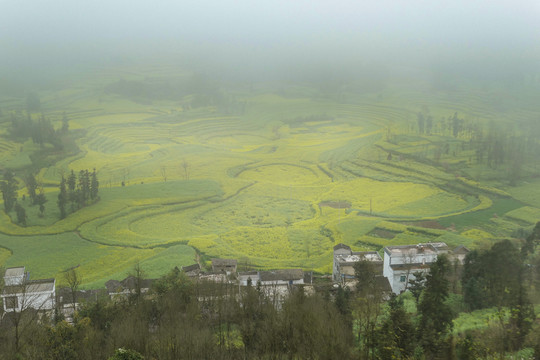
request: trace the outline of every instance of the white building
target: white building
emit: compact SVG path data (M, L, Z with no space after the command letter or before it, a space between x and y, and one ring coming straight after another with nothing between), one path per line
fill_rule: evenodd
M257 286L257 284L264 286L303 285L305 284L304 277L304 273L302 269L280 269L282 270L260 271L256 271L242 272L238 274L238 281L241 286L247 286L249 282L253 286Z
M1 295L5 312L20 312L27 309L44 310L52 310L55 306L55 279L31 280L26 272L24 267L6 268L4 279L5 286Z
M435 243L428 243L413 245L389 246L384 248L384 256L383 275L387 278L394 293L399 294L407 289L410 281L415 278L414 273L419 271L427 273L431 264L437 260L438 255L442 254L446 254L451 261L458 261L461 265L465 256L469 251L466 247L460 246L452 251L445 242L439 242Z
M364 261L369 261L375 264L379 273L383 272L382 271L383 258L375 251L363 252L353 252L350 247L344 244L339 244L334 247L333 270L333 282L345 285L347 282L355 280L355 271L354 266L357 262Z

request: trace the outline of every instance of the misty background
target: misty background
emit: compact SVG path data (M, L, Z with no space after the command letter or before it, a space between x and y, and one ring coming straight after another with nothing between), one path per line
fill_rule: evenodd
M49 86L63 76L70 76L78 71L110 66L125 66L135 63L161 64L167 63L226 82L280 81L337 82L363 80L378 88L397 79L405 81L423 79L436 86L459 79L475 83L496 82L505 86L538 86L540 51L540 3L532 0L510 1L461 1L444 2L422 1L324 1L320 0L278 1L103 1L29 1L1 0L0 5L0 92L22 92Z

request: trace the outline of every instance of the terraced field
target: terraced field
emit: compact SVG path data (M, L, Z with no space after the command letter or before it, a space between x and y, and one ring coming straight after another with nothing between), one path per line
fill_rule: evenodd
M28 224L24 227L14 224L15 216L0 215L0 266L26 265L34 277L60 277L63 270L77 265L87 287L101 286L107 279L124 277L136 262L140 262L148 276L158 276L173 267L191 264L197 259L196 251L208 257L228 257L242 259L260 268L298 267L323 272L331 271L333 245L343 241L357 249L378 249L389 244L404 244L431 241L445 241L452 245L484 246L501 236L509 236L516 228L532 226L540 214L537 203L525 194L535 187L525 183L511 189L475 181L442 166L415 160L418 154L431 154L434 150L433 142L444 141L460 144L458 140L442 136L402 136L400 141L388 142L388 133L404 133L421 107L429 103L433 116L447 116L451 110L488 120L497 119L500 115L489 107L490 100L478 94L446 94L388 89L377 96L349 94L347 103L316 99L293 92L284 97L270 91L235 93L237 101L245 103L245 110L234 115L222 115L216 107L182 108L188 100L139 103L115 95L94 91L110 82L110 74L103 72L99 77L87 78L80 90L68 89L41 95L46 111L58 126L63 110L68 114L71 130L84 134L76 140L81 152L40 169L38 174L48 200L44 217L40 218L36 207L27 204ZM56 205L60 175L95 168L100 180L100 201L61 220ZM36 147L28 141L22 144L0 137L0 165L5 168L24 168ZM462 152L455 159L449 155L444 161L462 163L473 173L475 164L467 164L470 154ZM6 135L9 126L4 118L1 130ZM125 76L141 79L145 71ZM27 194L21 180L19 195Z

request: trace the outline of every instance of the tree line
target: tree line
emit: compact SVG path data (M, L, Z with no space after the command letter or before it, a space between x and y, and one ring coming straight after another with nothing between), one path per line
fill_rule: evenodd
M34 144L38 144L42 147L47 143L53 146L55 150L63 150L63 144L62 137L69 132L69 121L65 112L63 114L61 128L55 129L50 119L41 114L37 120L33 119L32 114L28 111L25 118L21 112L12 112L10 117L11 123L11 127L9 131L10 137L14 139L21 139L31 138Z
M57 203L60 213L60 219L65 218L68 214L99 200L99 182L95 168L91 173L87 169L79 171L78 177L72 169L66 180L63 175L60 183ZM14 172L8 169L4 173L3 178L0 182L0 192L1 190L4 206L4 211L7 215L14 210L18 222L21 225L26 226L28 217L25 208L22 204L26 199L26 195L23 194L19 201L18 191L19 187L19 182L15 176ZM33 173L30 172L24 176L23 180L27 190L30 206L39 205L39 217L44 217L47 200L42 184L37 181Z
M463 151L471 151L474 155L469 158L470 162L474 161L479 164L484 164L491 168L496 169L504 165L510 167L508 172L510 184L513 185L521 178L524 164L528 162L537 162L537 155L540 150L540 144L539 139L540 129L534 124L519 133L509 126L503 126L491 121L485 126L478 120L467 120L459 116L457 112L447 118L443 117L438 121L429 113L429 109L425 109L417 113L416 130L417 134L450 136L460 140L457 144L450 141L434 143L436 146L432 153L433 161L438 162L443 154L456 156Z
M58 201L57 202L60 212L60 218L62 219L66 217L68 213L67 205L73 212L94 202L99 200L99 183L95 168L94 168L91 174L88 170L80 170L77 178L73 169L66 179L63 175L59 187Z

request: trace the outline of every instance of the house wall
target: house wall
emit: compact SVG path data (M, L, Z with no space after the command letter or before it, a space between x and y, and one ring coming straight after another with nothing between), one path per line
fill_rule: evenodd
M38 310L50 310L54 309L55 305L55 293L53 290L52 292L40 293L28 293L24 294L20 293L11 295L17 297L17 306L14 308L6 308L6 301L4 301L4 311L7 312L14 312L12 311L20 312L24 309L32 308Z
M385 250L383 256L383 276L384 276L389 279L390 284L392 285L392 280L393 272L390 266L390 257L389 253Z
M422 263L428 264L434 262L437 258L437 254L433 253L419 253L421 254L407 255L409 254L397 255L393 255L391 258L391 264L397 265L398 264Z
M401 280L402 275L407 275L407 270L400 270L394 271L390 265L407 264L413 263L426 264L428 265L437 260L437 254L433 253L424 253L416 254L413 256L406 254L396 256L395 253L392 257L385 249L383 263L383 275L388 279L393 292L399 294L405 290L405 286L410 280L415 279L413 272L417 271L419 270L410 271L407 279L403 282ZM421 270L425 272L429 270Z
M291 283L287 280L276 280L274 281L261 281L261 285L266 286L288 285ZM302 279L298 279L296 280L292 280L292 284L295 285L299 285L304 284L304 280Z
M259 281L259 277L257 275L253 275L253 276L246 277L242 276L239 280L240 285L243 286L247 286L248 284L248 278L251 278L251 285L255 287L256 286L258 281Z
M402 293L405 289L406 284L410 284L410 281L416 279L413 273L419 271L424 273L428 273L430 271L427 269L423 270L415 269L409 272L408 281L406 280L402 282L401 280L401 276L407 276L407 270L394 271L392 278L389 278L389 280L393 293L398 294Z
M340 269L339 263L340 262L336 261L336 256L341 255L351 255L352 251L348 249L344 248L341 248L333 251L333 281L336 282L341 282Z

